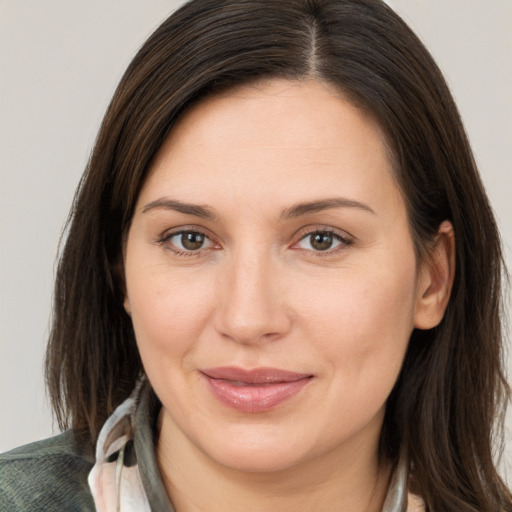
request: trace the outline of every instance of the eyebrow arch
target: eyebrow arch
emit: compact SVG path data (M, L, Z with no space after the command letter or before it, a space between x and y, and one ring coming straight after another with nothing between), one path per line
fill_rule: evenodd
M313 213L333 208L354 208L369 212L370 213L376 215L375 211L371 207L364 203L346 198L330 198L321 200L301 203L295 205L282 211L281 216L282 219L296 218L309 213Z
M213 210L206 206L191 204L167 198L160 198L145 205L142 210L142 214L156 208L160 208L177 211L181 213L198 217L203 219L214 220L218 217Z
M334 208L357 208L375 215L375 211L369 206L358 201L344 198L330 198L328 199L299 203L282 211L280 217L283 219L295 218L309 213L313 213ZM167 209L209 220L214 220L218 217L210 207L187 203L167 198L160 198L145 205L142 210L142 213L158 208Z

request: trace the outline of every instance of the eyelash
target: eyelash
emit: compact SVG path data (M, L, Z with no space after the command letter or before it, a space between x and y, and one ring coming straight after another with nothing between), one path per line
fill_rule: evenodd
M316 228L308 231L302 234L298 241L291 246L292 248L309 237L316 234L326 235L330 236L340 244L333 249L316 250L302 249L305 251L313 253L319 257L325 257L336 253L353 245L354 239L342 235L333 229L327 228L320 229ZM185 234L189 234L200 235L211 242L215 247L215 244L205 232L197 229L179 229L179 230L164 233L157 241L157 244L162 245L166 244L174 237ZM168 249L178 256L191 257L201 256L207 248L201 248L197 250L182 250L173 246Z
M211 240L211 238L204 232L200 230L196 229L180 229L178 230L164 233L157 241L158 245L163 245L169 242L173 237L185 234L201 235L205 240L209 240L211 243L215 245ZM190 257L194 257L201 256L203 252L208 249L202 248L196 251L190 250L182 250L170 244L169 250L178 256Z
M340 244L333 249L327 249L323 251L319 250L305 250L314 253L315 257L327 257L337 253L353 245L354 241L353 238L341 234L337 231L331 228L314 228L302 234L298 241L294 243L292 247L298 244L309 237L316 234L327 235L331 236L331 237Z

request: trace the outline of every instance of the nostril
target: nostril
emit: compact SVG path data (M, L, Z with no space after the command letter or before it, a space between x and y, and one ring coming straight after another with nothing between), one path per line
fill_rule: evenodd
M261 315L257 317L253 315L249 321L245 320L241 321L240 317L230 317L226 315L219 314L216 323L216 329L224 338L228 338L238 343L245 344L258 344L272 342L276 341L287 334L290 329L290 323L285 316L278 318L282 313L274 311L272 315Z
M237 342L247 344L268 342L277 340L289 332L291 323L283 304L283 299L278 290L278 279L266 252L261 251L257 253L247 245L237 250L229 267L223 275L219 275L218 288L218 301L215 307L215 328L220 334Z

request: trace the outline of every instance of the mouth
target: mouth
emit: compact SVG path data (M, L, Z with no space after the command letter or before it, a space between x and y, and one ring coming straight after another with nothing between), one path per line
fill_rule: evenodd
M253 413L266 412L289 400L303 390L313 379L313 375L293 372L274 368L258 368L250 370L234 367L221 367L201 370L202 375L215 398L228 407L244 412Z

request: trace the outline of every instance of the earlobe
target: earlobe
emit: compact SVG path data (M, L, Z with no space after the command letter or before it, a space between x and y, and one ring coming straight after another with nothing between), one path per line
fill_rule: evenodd
M444 221L439 228L433 248L429 257L423 264L419 275L418 282L416 306L414 318L414 327L420 329L430 329L438 325L442 319L449 301L455 273L455 238L452 224L448 221Z
M125 295L124 301L123 305L126 312L130 317L131 315L131 310L129 301L127 296Z
M121 293L124 298L123 301L123 306L127 314L131 317L131 310L129 300L127 295L125 274L124 267L124 258L117 262L114 267L114 275L120 295Z

